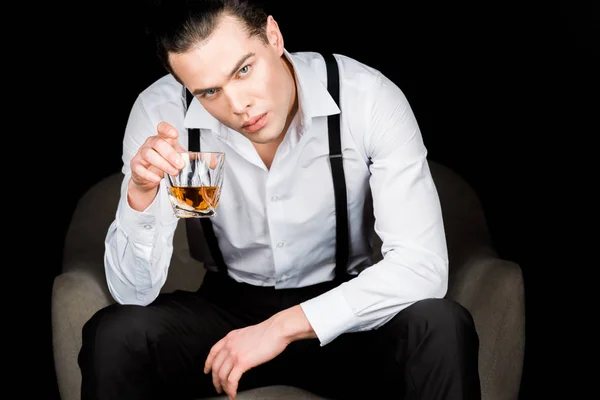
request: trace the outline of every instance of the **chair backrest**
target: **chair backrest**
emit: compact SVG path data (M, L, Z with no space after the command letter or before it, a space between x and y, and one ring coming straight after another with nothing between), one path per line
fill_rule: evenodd
M436 186L442 209L445 231L448 247L451 271L461 266L468 257L472 257L475 252L484 252L492 257L497 255L492 243L483 207L476 192L464 178L448 167L436 162L429 161L430 170Z

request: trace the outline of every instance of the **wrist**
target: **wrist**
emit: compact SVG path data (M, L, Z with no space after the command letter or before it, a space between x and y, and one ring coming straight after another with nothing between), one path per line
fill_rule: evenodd
M129 206L133 209L141 212L147 209L154 200L158 191L158 186L151 189L146 189L141 187L134 183L133 179L130 179L128 184L127 199Z
M316 338L317 336L300 305L296 305L279 313L274 316L277 324L286 341L291 342L298 340Z

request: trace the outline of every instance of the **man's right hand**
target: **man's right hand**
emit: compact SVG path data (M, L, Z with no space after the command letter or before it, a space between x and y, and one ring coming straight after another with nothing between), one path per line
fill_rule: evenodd
M160 122L157 126L157 134L148 138L147 139L130 162L131 172L131 178L128 189L128 200L131 207L136 210L141 211L145 209L151 204L155 197L161 180L165 173L173 175L177 174L184 164L180 152L184 151L178 139L178 132L173 126L165 122Z

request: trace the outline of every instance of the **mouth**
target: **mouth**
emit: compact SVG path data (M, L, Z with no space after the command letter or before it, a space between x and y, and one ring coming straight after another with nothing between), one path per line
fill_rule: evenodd
M241 128L245 131L248 132L252 133L257 131L264 127L267 121L267 112L262 114L254 117L244 123Z

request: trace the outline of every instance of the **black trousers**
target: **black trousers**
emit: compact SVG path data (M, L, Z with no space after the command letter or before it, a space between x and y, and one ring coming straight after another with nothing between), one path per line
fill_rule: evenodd
M181 291L160 295L150 306L111 305L97 312L84 326L79 362L82 375L82 400L191 399L216 395L210 374L203 374L204 363L211 347L231 330L258 323L278 312L331 289L338 282L326 283L304 288L279 290L239 283L218 273L208 272L198 293ZM416 303L400 312L385 325L377 330L344 334L323 347L316 339L294 341L276 358L246 372L240 380L238 392L251 388L277 384L296 386L331 399L368 399L380 396L397 399L428 399L477 400L481 398L478 370L478 337L471 314L458 303L445 299L428 299Z

